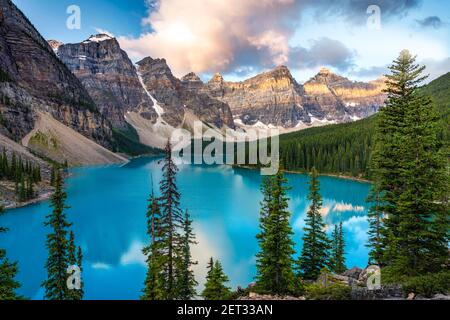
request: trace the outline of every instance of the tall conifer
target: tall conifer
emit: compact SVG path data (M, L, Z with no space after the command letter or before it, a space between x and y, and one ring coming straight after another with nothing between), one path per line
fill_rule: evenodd
M48 258L45 266L47 270L47 279L42 283L45 290L45 298L49 300L62 300L66 299L68 290L67 285L67 268L69 263L68 254L68 248L69 244L67 239L68 229L71 225L66 218L65 209L69 208L64 204L67 196L64 190L62 178L58 171L55 180L55 192L52 197L51 200L53 211L48 217L44 225L51 228L51 233L47 235L46 245L48 252Z
M16 289L20 288L20 284L15 280L18 270L17 263L13 263L9 261L6 255L6 250L0 248L0 300L16 300L21 298L16 294ZM7 231L7 228L0 227L0 233L3 233ZM0 206L0 216L5 212L2 206Z
M323 221L320 210L322 207L322 198L320 194L320 185L317 172L315 168L313 168L310 176L308 201L310 200L311 204L308 210L306 220L306 227L304 228L303 245L302 253L298 262L298 268L303 278L310 280L316 280L320 274L322 269L328 267L329 261L328 252L330 248L329 240L325 232L325 224Z
M260 232L257 237L261 251L257 255L257 275L256 280L258 289L264 292L280 295L292 294L295 290L295 277L293 269L293 264L294 244L292 240L293 233L290 224L290 220L291 214L288 209L288 199L287 194L286 179L280 170L275 176L265 178L262 187L262 191L264 198L261 204L260 225Z

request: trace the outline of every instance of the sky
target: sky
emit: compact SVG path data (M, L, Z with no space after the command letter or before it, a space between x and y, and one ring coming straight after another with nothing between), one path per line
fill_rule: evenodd
M13 0L46 39L54 39L67 43L81 42L93 34L104 32L114 35L134 62L148 56L166 59L174 74L179 77L193 71L206 80L218 71L227 80L241 80L281 65L288 66L296 79L302 83L315 75L322 66L353 80L365 81L375 79L387 72L387 67L398 55L401 50L406 49L417 55L418 62L425 64L431 80L450 71L450 1L443 0L185 0ZM73 21L73 12L66 12L72 4L80 8L80 29L67 28L67 20Z

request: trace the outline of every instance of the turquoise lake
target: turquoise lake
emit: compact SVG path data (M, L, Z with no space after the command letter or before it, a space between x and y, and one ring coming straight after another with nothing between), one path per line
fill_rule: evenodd
M68 197L67 203L71 208L67 211L68 219L72 222L77 244L81 246L84 254L84 276L86 299L139 299L146 271L145 262L141 249L147 241L145 216L148 196L151 190L151 175L156 186L161 177L161 162L155 158L139 158L123 166L113 166L78 168L71 170L72 175L66 182ZM193 218L198 245L193 248L193 255L199 263L195 271L200 290L205 277L207 261L211 256L221 260L230 279L230 287L246 286L253 281L256 272L255 261L258 245L255 236L258 232L259 204L262 198L260 191L261 176L258 171L231 168L227 166L203 166L181 165L177 181L182 197L182 206L190 211ZM10 228L8 233L0 235L0 247L6 248L9 259L18 262L20 270L18 278L22 285L19 293L33 299L43 299L43 290L40 286L46 275L44 267L47 254L45 246L46 235L49 230L44 225L45 216L51 211L48 201L28 207L9 211L0 218L0 225ZM368 207L366 200L370 188L370 184L329 177L321 177L321 192L324 200L323 215L330 232L334 224L343 222L345 234L347 266L367 267L368 251L366 247L368 222L366 218ZM301 241L304 219L308 205L306 198L308 188L306 175L288 174L290 204L297 253L301 248Z

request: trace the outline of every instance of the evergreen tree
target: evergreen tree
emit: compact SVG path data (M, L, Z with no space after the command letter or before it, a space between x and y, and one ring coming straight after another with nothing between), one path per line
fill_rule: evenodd
M82 259L82 253L81 248L77 248L75 244L74 235L73 231L70 231L69 235L68 250L68 267L71 266L76 266L81 269L80 270L80 275L82 275L82 265L81 267ZM68 290L66 299L71 300L82 300L83 296L83 292L80 285L80 289L78 289Z
M18 270L17 263L11 263L6 256L6 251L0 247L0 300L16 300L21 298L16 294L16 289L20 288L20 284L15 280ZM6 232L7 230L6 228L0 227L0 234ZM0 206L0 216L2 215L4 210L2 206Z
M53 211L47 218L45 225L53 230L47 236L46 246L48 251L48 258L45 266L47 270L47 279L42 283L45 290L45 298L49 300L62 300L66 299L68 290L66 281L67 279L67 268L69 264L68 257L68 241L67 237L68 229L71 225L66 219L65 209L69 208L64 204L67 196L64 190L62 178L58 172L55 179L55 192L51 199Z
M143 253L147 258L147 273L144 285L142 300L160 300L164 299L165 295L162 279L163 276L162 271L160 249L161 245L160 222L161 215L159 203L152 189L152 193L148 201L147 218L147 233L150 238L150 244L143 249Z
M178 169L172 158L172 147L169 139L165 148L165 155L163 169L163 177L160 183L160 190L161 194L160 201L161 212L160 225L160 232L159 259L161 262L162 278L164 289L164 300L172 300L178 298L177 285L178 272L182 272L181 270L177 270L177 266L181 266L183 237L180 233L185 219L180 207L180 196L176 184L176 176Z
M77 252L77 264L79 267L80 268L81 280L79 294L79 300L82 300L84 296L84 290L83 271L83 256L81 247L78 247Z
M343 226L342 222L338 225L336 225L332 234L332 246L330 262L331 266L331 271L337 274L341 274L347 270L345 263L345 243L343 230Z
M214 262L212 257L208 266L208 271L207 280L205 284L205 287L202 293L202 297L206 300L225 300L229 299L231 292L230 288L225 285L229 280L223 270L221 263L218 261Z
M373 204L368 213L368 220L369 224L368 237L369 237L367 246L370 248L369 257L369 265L377 265L383 267L384 244L385 244L384 236L386 233L383 222L384 216L383 212L380 209L380 196L378 192L372 190L367 201Z
M304 229L303 244L303 249L298 264L298 268L301 274L305 279L312 280L316 280L320 274L322 269L326 268L329 262L328 255L328 251L330 247L329 240L325 232L325 224L323 221L320 211L322 204L322 198L320 194L320 185L317 171L313 167L309 184L310 185L308 199L312 202L307 212L306 225Z
M181 264L178 269L178 294L178 298L184 300L189 300L195 297L196 293L195 288L198 284L195 278L192 266L198 264L192 260L190 246L196 244L192 226L192 221L190 218L189 212L186 209L183 225L183 230L184 232L182 242L182 253Z
M387 87L388 99L385 107L381 109L377 124L376 141L372 165L375 182L372 192L380 197L372 211L371 235L380 235L380 239L373 243L371 256L382 256L377 259L380 265L390 267L396 275L413 275L440 270L443 263L448 257L448 235L449 229L448 202L448 178L447 165L438 138L438 117L429 98L420 94L419 85L427 78L423 74L425 67L416 64L416 58L404 49L390 68L391 74L387 76ZM378 230L377 218L383 225Z
M293 266L294 262L292 257L295 252L292 237L293 233L290 224L290 219L291 215L288 209L288 198L286 194L288 189L285 185L287 181L282 172L280 170L278 174L272 177L266 177L262 187L262 191L264 198L261 204L260 225L260 232L257 237L261 251L257 255L257 286L259 290L273 294L284 295L295 292L295 278L293 270Z

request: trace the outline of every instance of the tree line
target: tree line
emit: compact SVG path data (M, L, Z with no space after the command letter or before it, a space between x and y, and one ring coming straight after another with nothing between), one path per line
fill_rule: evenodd
M15 189L18 201L23 202L33 199L35 196L34 185L41 182L41 169L39 165L33 165L29 160L24 161L21 157L16 155L14 152L9 159L5 148L0 156L0 180L6 180L15 182Z

